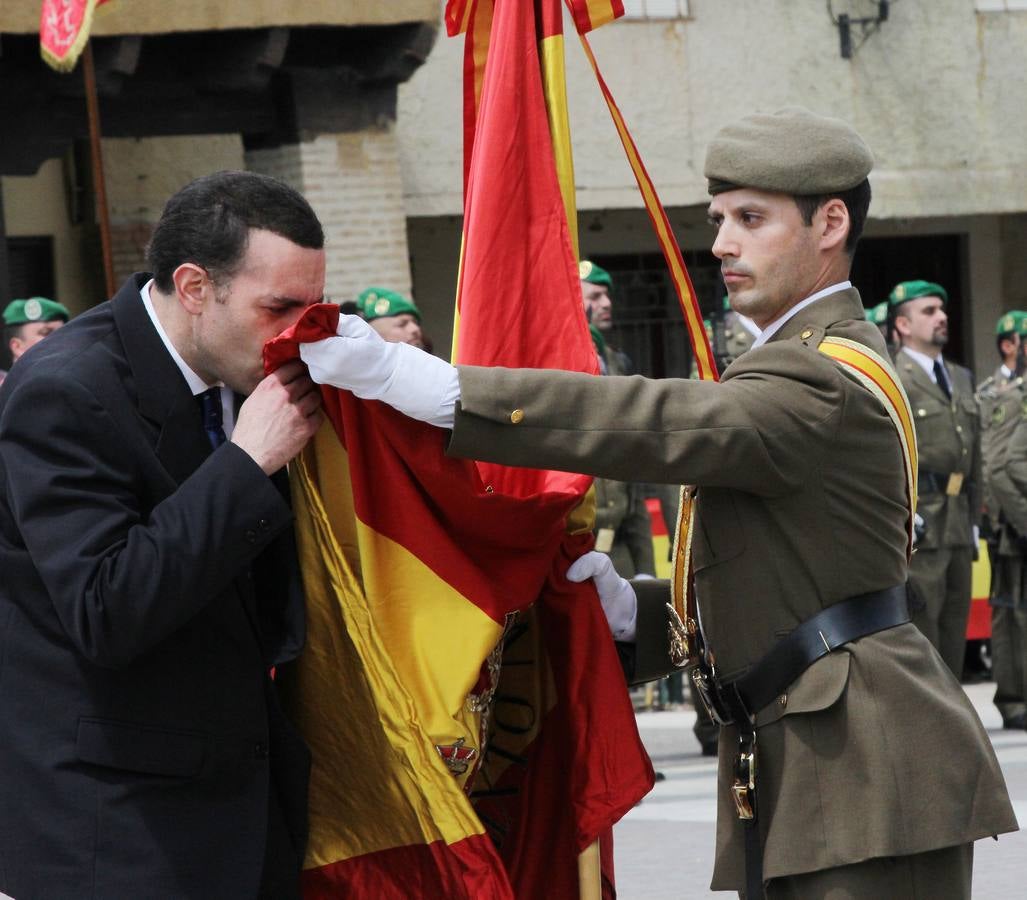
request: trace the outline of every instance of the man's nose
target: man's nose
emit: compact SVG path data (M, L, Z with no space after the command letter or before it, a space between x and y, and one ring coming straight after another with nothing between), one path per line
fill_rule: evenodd
M722 260L726 257L735 257L739 256L737 243L731 236L729 228L723 224L718 230L711 249L713 253L717 258Z

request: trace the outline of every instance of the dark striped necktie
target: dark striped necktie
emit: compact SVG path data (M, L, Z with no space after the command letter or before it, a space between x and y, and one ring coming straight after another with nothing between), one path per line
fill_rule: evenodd
M201 404L204 428L211 445L215 449L225 443L227 439L223 426L221 387L214 387L202 392L199 396Z

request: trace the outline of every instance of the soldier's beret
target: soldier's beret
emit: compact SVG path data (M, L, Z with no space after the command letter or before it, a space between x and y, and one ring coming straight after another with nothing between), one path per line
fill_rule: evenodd
M889 305L887 301L882 302L865 310L865 316L866 320L876 325L883 325L887 323Z
M581 260L579 264L579 276L580 280L590 283L604 286L612 290L613 283L612 278L608 272L589 260Z
M913 280L900 283L890 293L888 301L892 306L897 306L908 301L927 296L937 296L941 298L944 304L948 302L948 296L946 290L938 284L922 280Z
M1014 333L1020 334L1022 336L1027 335L1027 313L1017 310L1010 310L998 319L995 332L997 336Z
M66 322L70 319L70 312L63 304L41 297L33 297L26 299L17 299L10 302L4 310L3 317L5 325L21 325L33 322L46 322L60 320Z
M368 287L357 296L356 303L360 314L368 321L373 319L408 314L412 314L420 323L421 319L420 311L411 300L396 292L380 287Z
M818 195L845 191L861 184L873 167L873 157L865 142L851 126L838 119L819 116L801 107L788 107L771 114L754 114L726 126L715 135L707 151L704 172L711 195L742 187L746 187L795 195Z

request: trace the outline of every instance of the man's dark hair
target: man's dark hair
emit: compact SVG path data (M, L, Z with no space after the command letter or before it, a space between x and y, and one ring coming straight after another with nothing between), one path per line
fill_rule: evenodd
M835 198L841 199L847 208L850 220L850 227L845 244L845 251L851 258L864 228L871 199L871 190L869 181L865 178L861 183L844 192L816 195L796 195L794 199L806 226L811 226L814 214L828 201Z
M269 176L244 171L222 171L195 180L181 189L168 200L147 248L147 262L160 292L171 293L174 289L172 275L179 265L190 262L203 267L215 281L231 278L245 254L250 228L267 230L305 248L322 249L325 237L320 222L307 201L293 188Z

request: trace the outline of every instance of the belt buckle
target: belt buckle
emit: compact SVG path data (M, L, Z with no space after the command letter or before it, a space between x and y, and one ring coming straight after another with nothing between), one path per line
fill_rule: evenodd
M738 756L735 763L735 775L732 787L732 798L734 802L737 814L740 820L753 820L755 816L756 758L756 741L754 733L751 737L740 736L740 744Z

